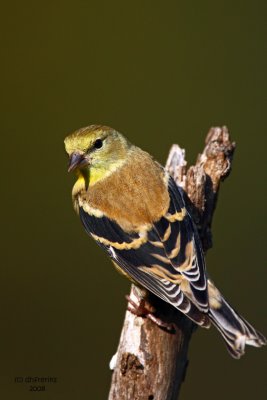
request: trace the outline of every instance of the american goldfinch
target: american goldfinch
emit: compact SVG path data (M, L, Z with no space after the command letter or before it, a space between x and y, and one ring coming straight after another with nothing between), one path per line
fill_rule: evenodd
M178 187L166 170L146 152L133 145L122 135L113 129L105 126L93 125L78 130L66 137L65 142L66 151L69 156L69 171L75 171L77 176L72 193L73 203L86 231L108 254L117 268L132 281L153 293L179 310L200 326L208 328L211 321L221 334L231 355L237 359L244 354L245 345L260 346L266 343L264 336L258 332L228 304L214 284L208 279L202 250L196 227L186 207L182 189Z

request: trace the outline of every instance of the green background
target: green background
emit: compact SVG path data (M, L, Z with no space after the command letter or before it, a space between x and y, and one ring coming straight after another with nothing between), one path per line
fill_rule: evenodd
M134 1L24 1L6 2L1 11L1 211L1 239L0 298L1 319L0 338L0 393L5 400L36 398L55 399L106 399L111 377L108 364L116 349L126 305L124 295L129 291L129 283L118 275L105 255L86 235L72 208L70 191L75 178L67 174L67 160L63 146L63 138L74 129L94 123L107 124L126 134L131 141L147 150L164 164L170 145L175 142L186 148L188 161L192 163L201 149L209 126L227 125L237 146L232 174L222 186L213 226L214 246L207 258L209 272L231 303L260 330L267 333L266 314L266 146L266 1ZM191 342L189 368L180 398L231 399L263 398L266 394L266 349L248 349L246 356L239 361L231 359L215 329L208 331L199 329ZM26 384L14 384L14 376L58 376L58 383L46 385L46 393L30 393Z

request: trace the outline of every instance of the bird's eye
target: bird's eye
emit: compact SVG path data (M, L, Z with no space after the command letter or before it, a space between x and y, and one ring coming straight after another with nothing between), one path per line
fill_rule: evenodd
M94 148L99 149L102 147L103 143L104 142L100 139L97 139L94 144Z

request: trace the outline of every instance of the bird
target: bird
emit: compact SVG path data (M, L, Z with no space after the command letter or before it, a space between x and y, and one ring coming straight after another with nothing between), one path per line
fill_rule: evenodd
M197 325L206 328L213 324L221 334L229 352L235 358L240 358L245 352L245 345L259 347L267 343L265 337L253 327L236 311L228 303L209 277L206 268L203 251L197 229L186 203L185 194L182 188L176 184L166 169L147 152L131 143L125 136L110 127L102 125L91 125L77 130L66 137L64 141L66 152L69 158L68 171L74 171L77 178L72 190L72 198L74 209L78 214L85 230L110 257L117 270L127 277L139 287L144 288L183 313Z

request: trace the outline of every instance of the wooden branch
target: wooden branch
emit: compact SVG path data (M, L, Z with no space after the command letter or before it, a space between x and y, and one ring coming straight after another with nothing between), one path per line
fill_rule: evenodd
M146 307L154 311L156 316L167 323L172 323L175 329L172 333L160 328L147 318L138 317L127 310L117 352L111 361L110 366L113 371L109 400L177 400L180 388L185 376L188 363L187 355L189 343L195 326L190 320L172 306L157 298L153 295L132 285L130 299L137 304L145 301ZM220 183L230 172L235 145L230 140L227 128L211 128L206 138L205 147L202 153L198 157L195 165L186 170L185 151L177 145L173 145L170 151L166 167L175 180L185 191L188 197L188 206L197 225L204 251L212 247L211 223L217 200Z

